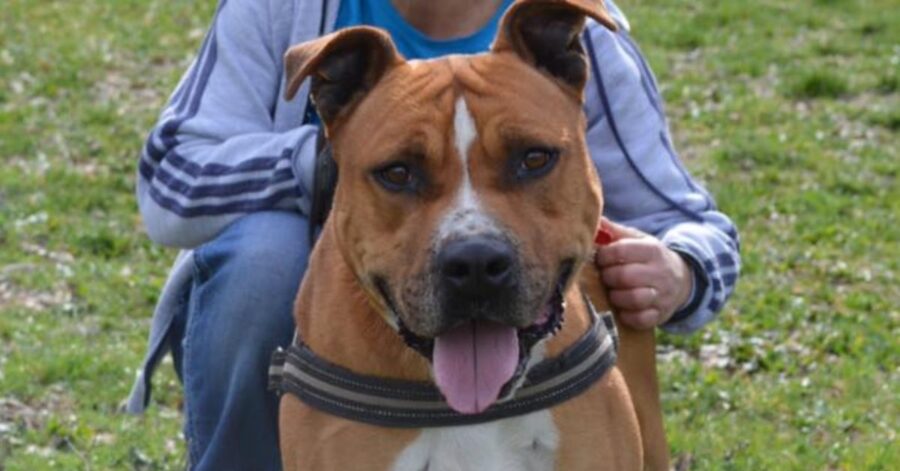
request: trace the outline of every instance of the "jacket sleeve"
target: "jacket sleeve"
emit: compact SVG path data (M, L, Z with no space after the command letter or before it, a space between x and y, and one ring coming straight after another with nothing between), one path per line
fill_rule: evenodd
M662 329L670 332L685 333L697 330L715 317L733 291L740 270L739 237L731 220L718 210L710 194L687 173L673 147L664 113L664 107L652 73L628 33L628 24L614 4L607 0L607 4L621 27L619 32L612 32L594 23L590 24L582 38L590 58L591 77L586 92L587 138L591 153L602 182L606 216L613 220L654 235L685 258L694 271L694 291L689 300Z
M311 186L317 128L311 125L300 125L301 115L291 127L275 122L275 113L283 87L282 54L272 37L273 24L268 1L244 0L221 0L212 24L199 53L177 87L142 149L139 165L137 195L141 214L148 233L155 242L188 249L208 241L227 225L245 213L271 209L308 211L308 190Z

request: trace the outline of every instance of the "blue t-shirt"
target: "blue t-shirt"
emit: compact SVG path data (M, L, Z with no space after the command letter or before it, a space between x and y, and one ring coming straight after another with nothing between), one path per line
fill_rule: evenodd
M429 38L405 20L389 0L342 0L334 29L353 26L366 25L382 28L389 32L400 53L407 59L427 59L452 54L473 54L487 51L495 36L500 18L513 0L505 0L487 24L478 31L468 36L446 40L437 40Z

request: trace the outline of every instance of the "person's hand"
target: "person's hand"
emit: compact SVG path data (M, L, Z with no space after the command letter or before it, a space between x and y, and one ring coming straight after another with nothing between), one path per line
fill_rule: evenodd
M635 329L651 329L668 321L677 309L686 303L693 289L693 275L690 267L681 256L664 245L659 239L635 229L617 224L603 218L601 222L601 230L605 230L611 240L608 244L599 246L595 256L595 262L608 289L610 305L618 312L621 321Z

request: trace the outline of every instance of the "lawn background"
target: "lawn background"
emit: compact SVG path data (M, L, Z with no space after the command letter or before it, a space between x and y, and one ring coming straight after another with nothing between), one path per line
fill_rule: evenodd
M715 194L722 210L734 218L742 235L744 270L735 296L718 321L692 337L661 337L660 370L671 449L681 469L900 469L897 429L900 422L900 289L898 285L900 192L897 187L900 47L900 4L895 0L699 0L619 0L659 80L679 150L690 170ZM0 28L0 469L182 469L184 445L179 437L180 389L169 366L156 378L154 404L142 419L117 414L143 353L151 310L175 252L150 243L143 232L133 193L139 149L159 110L198 47L215 7L213 0L110 0L50 1L4 0Z

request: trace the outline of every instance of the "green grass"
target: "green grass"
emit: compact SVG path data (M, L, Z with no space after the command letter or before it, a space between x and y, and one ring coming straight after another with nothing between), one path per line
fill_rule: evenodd
M846 80L839 76L831 72L819 71L805 73L791 84L789 91L789 95L796 98L804 98L808 99L819 98L840 98L848 92L848 85Z
M735 219L742 234L744 271L734 298L719 320L693 337L662 336L660 370L672 455L689 469L900 469L897 429L900 422L900 282L900 213L897 70L900 50L900 11L893 0L712 1L620 0L661 83L678 147L692 172L716 194L720 207ZM180 426L180 389L169 366L156 381L155 404L143 419L117 414L142 354L151 310L174 253L147 242L133 196L135 167L143 138L201 39L215 2L90 0L75 2L6 1L0 21L0 409L0 469L180 469L184 463Z

